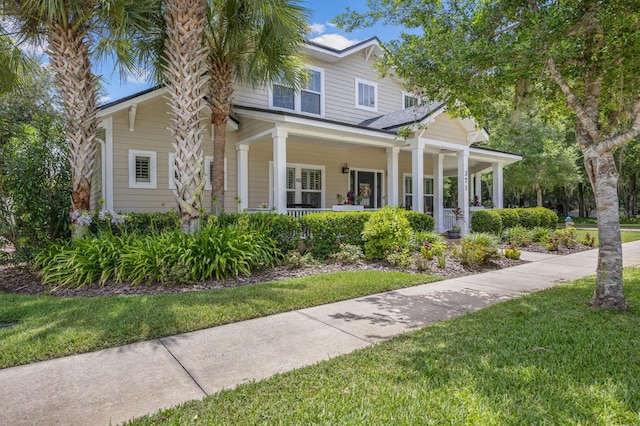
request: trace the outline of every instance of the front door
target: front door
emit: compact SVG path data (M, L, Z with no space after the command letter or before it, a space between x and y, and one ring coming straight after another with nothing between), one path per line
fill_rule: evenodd
M364 208L379 208L382 204L381 196L382 178L382 173L378 172L351 170L351 189L353 190L357 200L361 200L359 204L364 206Z

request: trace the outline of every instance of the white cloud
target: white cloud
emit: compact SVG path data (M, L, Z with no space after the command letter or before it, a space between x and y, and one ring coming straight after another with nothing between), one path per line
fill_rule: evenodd
M318 23L313 23L308 25L310 35L311 34L324 34L326 27L324 24Z
M342 50L359 42L361 40L352 40L338 34L324 34L320 36L310 40L313 42L318 43L337 50Z
M127 73L125 76L125 80L127 83L142 84L147 83L150 78L150 72L147 70L141 69L131 73Z
M98 102L99 104L103 104L108 102L111 101L112 98L109 96L102 96L98 98Z

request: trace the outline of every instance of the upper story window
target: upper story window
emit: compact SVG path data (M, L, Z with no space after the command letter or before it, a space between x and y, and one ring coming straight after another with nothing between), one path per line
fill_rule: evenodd
M356 108L364 109L372 111L377 111L377 84L373 82L357 79L355 80L356 98Z
M407 93L403 93L402 101L404 109L418 106L420 102L418 97L414 95Z
M284 109L307 114L324 116L324 70L311 66L307 66L308 77L302 88L298 91L286 86L279 84L274 84L271 91L270 102L271 107L280 109Z

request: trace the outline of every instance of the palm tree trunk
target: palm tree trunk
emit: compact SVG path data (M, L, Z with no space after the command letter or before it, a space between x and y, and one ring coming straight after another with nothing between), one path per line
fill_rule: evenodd
M212 111L211 120L213 127L213 152L214 154L212 180L211 211L214 216L219 216L224 210L224 163L226 139L226 126L229 116L232 101L234 78L233 65L214 59L210 62L209 101Z
M168 82L169 103L172 115L168 128L175 139L173 146L176 152L176 188L174 192L177 200L182 223L182 229L186 232L191 233L198 229L200 224L199 217L204 186L203 171L204 159L202 150L203 128L200 121L201 111L205 107L204 100L205 92L202 87L206 84L206 50L201 46L205 22L205 2L201 0L166 0L165 5L165 19L167 26L167 38L165 44L165 52L167 59L164 75Z
M92 75L89 57L89 44L84 29L66 29L54 23L48 34L50 64L55 73L58 89L63 98L67 130L66 135L69 146L70 160L72 171L72 210L82 210L86 211L90 209L91 179L96 149L95 141L97 129L97 79Z
M598 219L599 249L596 284L593 296L590 302L590 306L626 310L628 306L623 293L622 264L622 254L617 187L618 181L618 173L611 150L599 155L596 151L595 146L591 145L583 149L585 165L595 194Z

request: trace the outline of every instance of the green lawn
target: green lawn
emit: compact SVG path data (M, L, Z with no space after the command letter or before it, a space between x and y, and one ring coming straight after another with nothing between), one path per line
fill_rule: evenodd
M2 368L151 339L283 312L440 280L434 276L396 272L358 271L326 274L235 288L171 295L80 298L58 298L50 296L30 296L0 293L0 323L19 321L18 325L0 329L0 368Z
M621 231L621 239L623 243L640 240L640 232L636 231ZM598 234L597 230L593 229L581 229L577 228L576 230L579 241L583 239L588 232L590 235L595 237L596 241L596 247L599 241L598 238Z
M302 425L313 424L357 425L474 424L483 425L578 424L591 425L640 424L640 269L627 269L625 273L625 290L631 309L624 313L594 310L585 306L593 290L593 278L581 280L490 307L477 312L397 337L387 342L312 366L276 376L265 381L249 384L143 418L132 421L131 425L166 424Z

